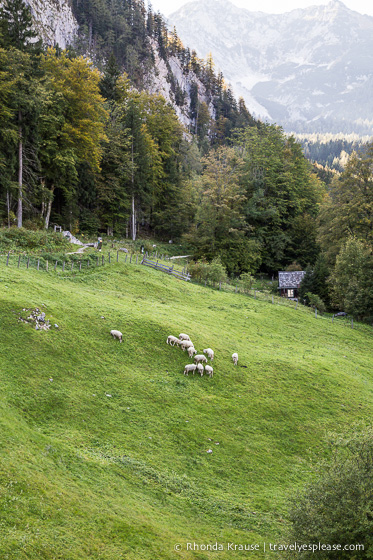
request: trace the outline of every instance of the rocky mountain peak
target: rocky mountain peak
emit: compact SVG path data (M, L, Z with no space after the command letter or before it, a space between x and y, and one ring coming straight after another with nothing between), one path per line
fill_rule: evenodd
M169 17L169 25L175 25L178 33L185 44L193 46L201 58L211 52L216 65L231 84L237 95L242 95L250 111L257 116L281 124L287 129L303 132L356 132L366 134L371 133L373 122L369 92L373 84L373 17L360 14L348 8L339 0L330 0L329 4L293 10L283 14L266 14L262 12L251 12L235 6L227 0L203 0L187 4Z

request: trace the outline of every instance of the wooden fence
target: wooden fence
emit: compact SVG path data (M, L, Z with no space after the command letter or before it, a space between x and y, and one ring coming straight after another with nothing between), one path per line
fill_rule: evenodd
M9 267L16 268L26 267L26 269L33 268L39 270L61 272L80 272L115 262L133 263L138 264L143 256L136 253L124 253L120 251L115 252L109 252L107 255L99 254L89 257L81 258L75 255L72 258L64 260L64 259L51 260L32 255L21 254L17 255L10 252L4 255L0 255L0 266L4 264Z
M155 269L160 270L176 277L177 278L187 281L189 281L191 277L189 273L181 271L176 270L175 271L174 266L170 267L159 263L159 261L152 261L145 256L144 257L141 263L142 265L150 267Z

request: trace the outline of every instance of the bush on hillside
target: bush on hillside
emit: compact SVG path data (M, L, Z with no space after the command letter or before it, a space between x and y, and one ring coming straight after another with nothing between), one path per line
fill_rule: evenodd
M355 429L346 437L332 436L331 442L332 460L319 464L317 479L310 483L303 491L292 498L290 513L291 528L288 537L290 543L308 544L341 545L341 550L325 550L314 552L310 550L288 552L287 559L295 558L305 560L317 558L339 560L364 560L373 558L373 428L369 427L361 431ZM342 550L345 545L357 545L362 544L365 550Z
M326 311L326 307L324 303L319 296L310 292L306 292L306 297L308 301L309 306L310 306L316 309L321 313L325 312Z
M254 278L249 272L245 272L240 275L240 283L243 288L245 292L249 292L253 285L255 279Z
M38 249L46 251L58 251L62 252L71 246L69 241L63 237L61 233L51 232L44 230L35 231L24 228L10 227L12 228L4 228L0 229L0 251L5 251L18 250L25 251Z
M203 282L216 283L220 282L224 282L227 278L227 272L219 257L214 259L209 263L203 260L198 261L189 265L188 270L192 278L198 281Z

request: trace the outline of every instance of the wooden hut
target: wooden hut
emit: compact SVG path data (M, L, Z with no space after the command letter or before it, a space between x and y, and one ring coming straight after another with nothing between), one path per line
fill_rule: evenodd
M293 271L289 272L285 271L281 271L278 273L279 277L279 284L278 288L280 297L285 297L291 299L298 299L298 292L300 284L305 274L305 271Z

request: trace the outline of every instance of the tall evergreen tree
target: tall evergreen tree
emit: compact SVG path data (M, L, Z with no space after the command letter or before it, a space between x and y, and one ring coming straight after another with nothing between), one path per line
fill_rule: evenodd
M20 51L32 51L40 48L40 42L36 41L37 35L32 26L33 25L30 7L25 4L24 0L5 0L2 7L0 7L0 46L7 48L12 47Z

